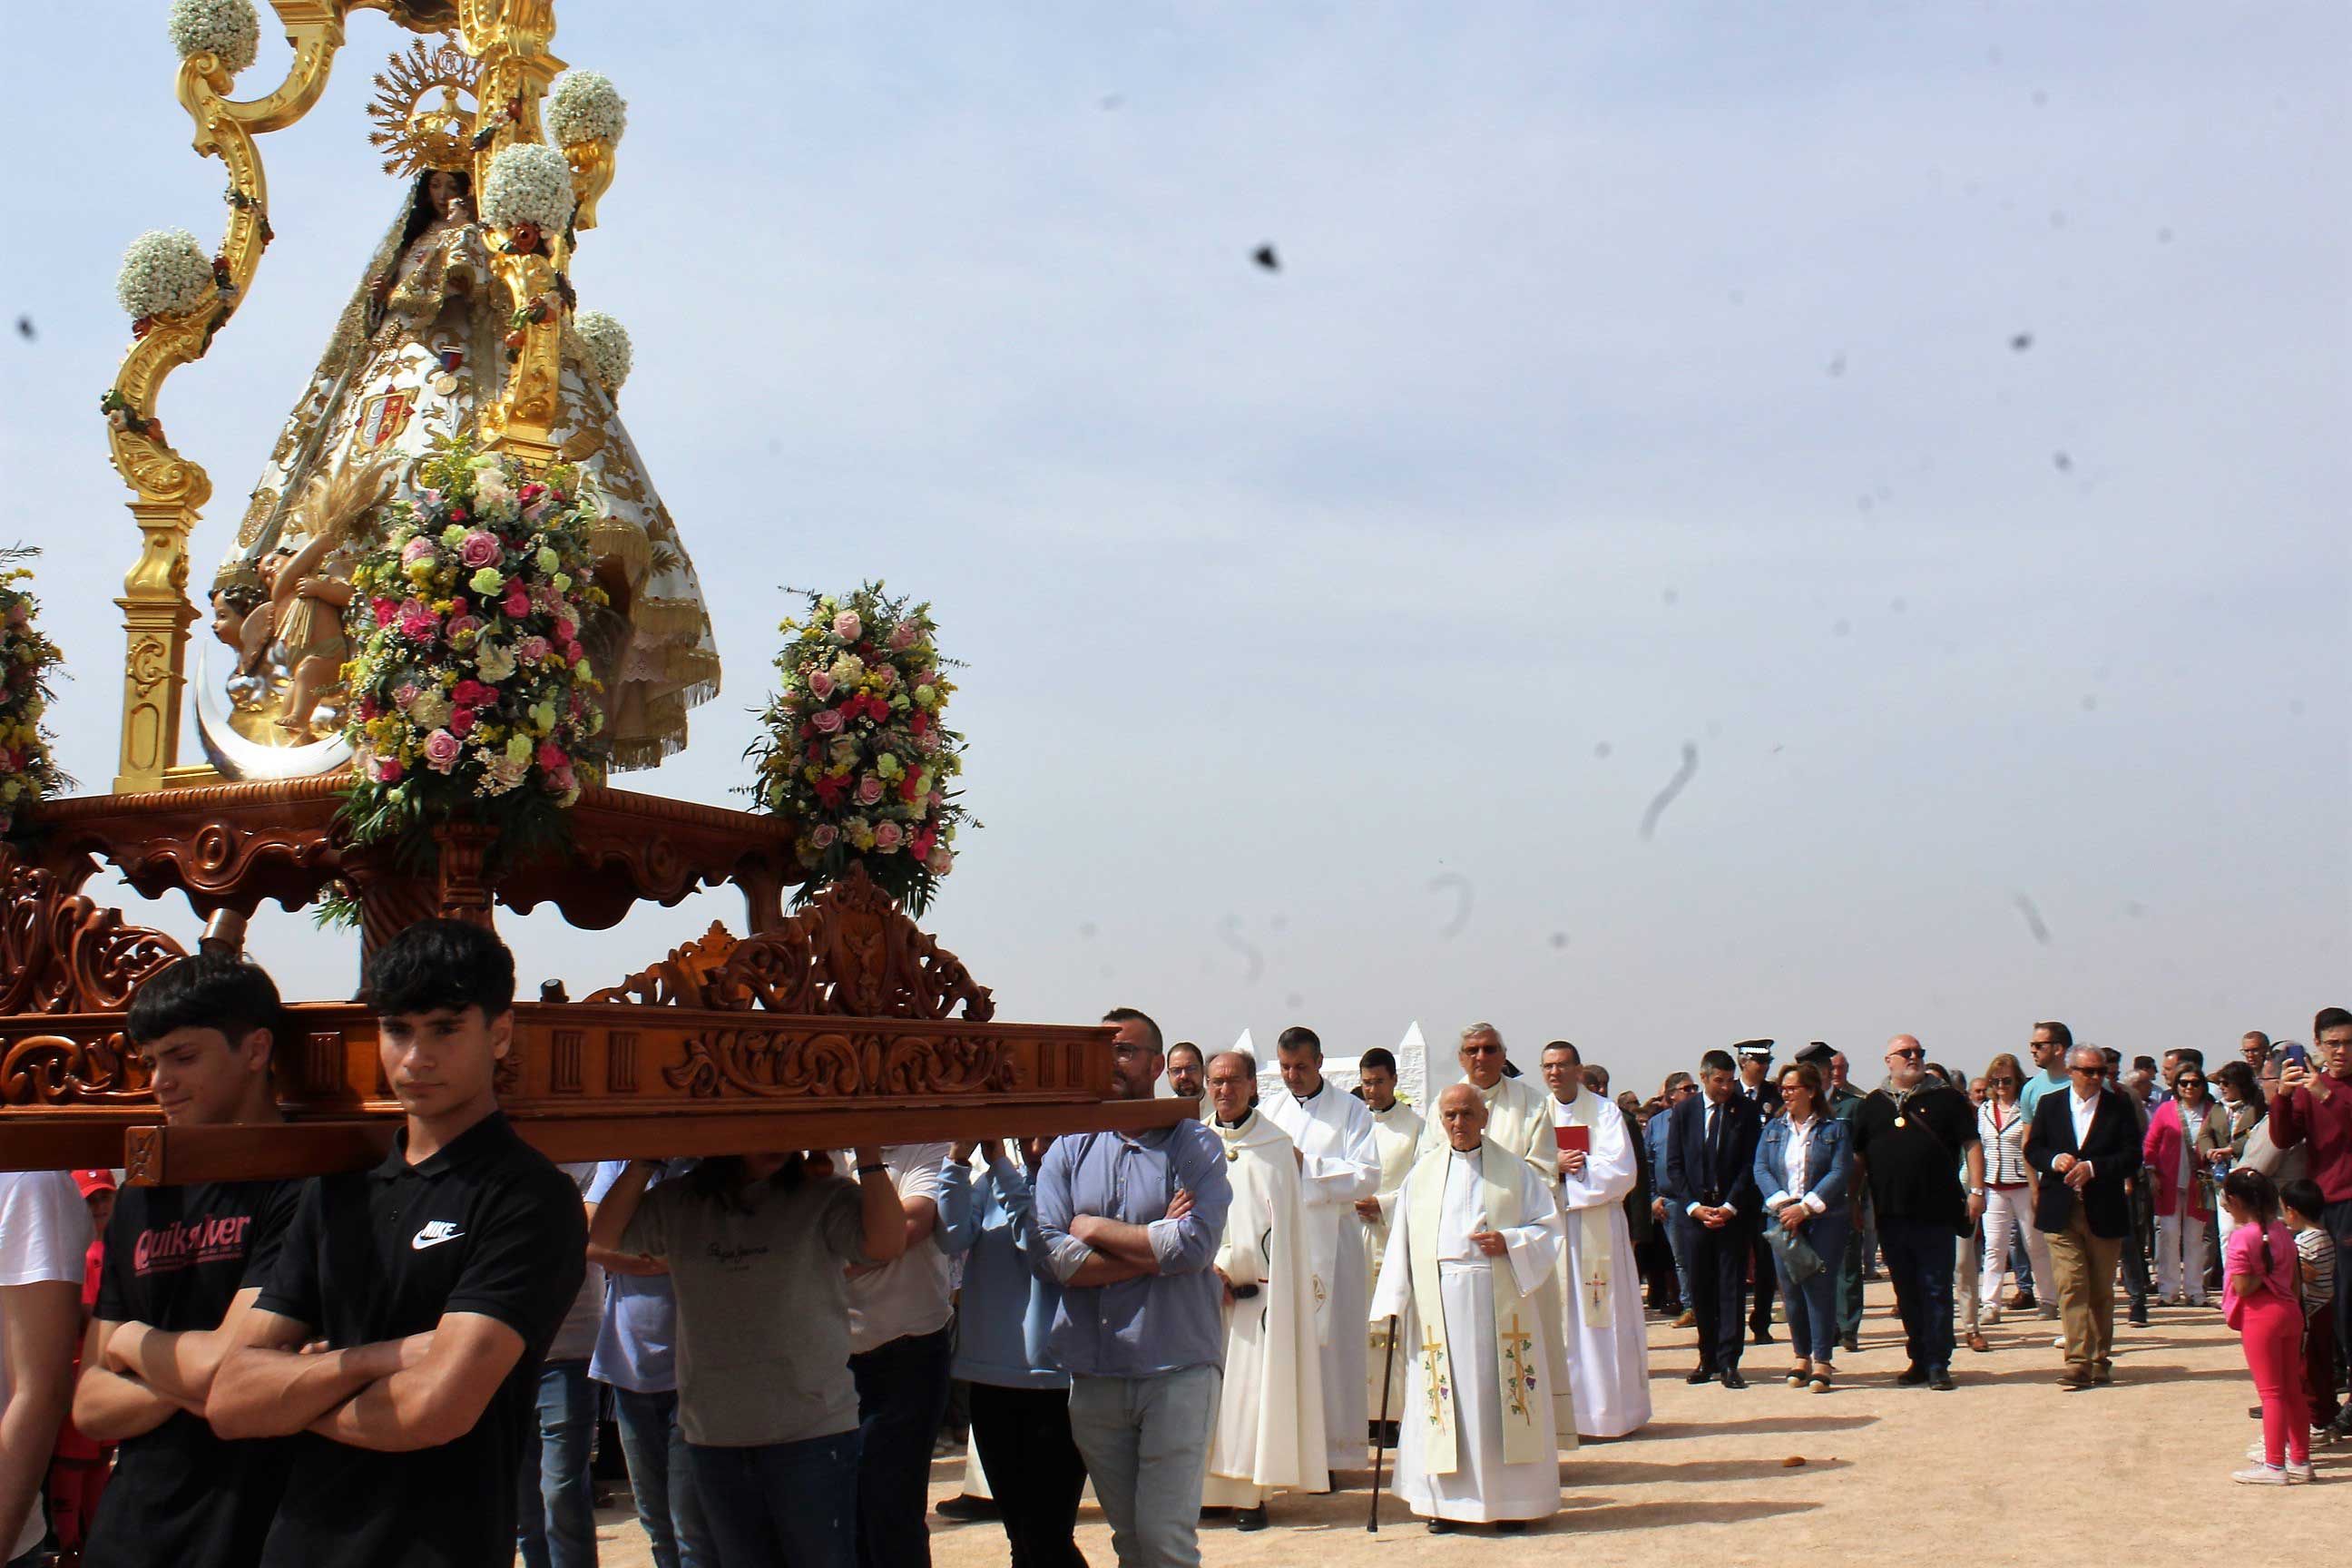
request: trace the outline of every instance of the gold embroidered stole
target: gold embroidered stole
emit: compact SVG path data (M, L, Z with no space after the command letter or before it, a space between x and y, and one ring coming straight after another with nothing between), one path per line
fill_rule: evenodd
M1610 1216L1617 1205L1606 1202L1580 1210L1569 1210L1562 1192L1564 1217L1580 1227L1580 1245L1572 1254L1563 1242L1563 1267L1569 1267L1570 1258L1581 1276L1570 1282L1580 1294L1584 1325L1603 1331L1613 1327L1612 1280L1613 1237ZM1586 1128L1593 1136L1588 1138L1588 1169L1598 1142L1597 1107L1622 1118L1622 1113L1614 1103L1600 1100L1589 1089L1580 1091L1575 1101L1563 1108L1570 1124Z

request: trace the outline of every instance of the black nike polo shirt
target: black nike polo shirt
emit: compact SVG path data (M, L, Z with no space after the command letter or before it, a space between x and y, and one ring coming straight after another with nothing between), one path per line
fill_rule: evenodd
M582 1287L586 1221L574 1182L515 1135L503 1115L495 1112L431 1157L409 1165L404 1129L385 1161L373 1170L317 1179L304 1192L260 1308L311 1326L336 1349L432 1331L446 1312L487 1315L514 1329L526 1350L468 1433L437 1448L383 1454L309 1436L299 1438L278 1514L259 1561L267 1568L505 1568L514 1558L519 1476L526 1440L536 1441L536 1384L544 1351Z

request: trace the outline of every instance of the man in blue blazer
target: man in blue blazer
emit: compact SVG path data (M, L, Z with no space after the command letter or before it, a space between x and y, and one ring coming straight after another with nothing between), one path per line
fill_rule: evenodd
M1687 1215L1689 1305L1696 1316L1700 1362L1686 1381L1696 1385L1719 1377L1727 1389L1747 1387L1738 1365L1743 1344L1742 1322L1747 1271L1762 1207L1751 1168L1763 1119L1754 1103L1737 1093L1737 1070L1730 1054L1717 1048L1703 1055L1699 1080L1703 1091L1673 1108L1662 1187L1670 1205Z
M2137 1115L2122 1094L2103 1085L2107 1065L2098 1047L2074 1047L2066 1057L2070 1086L2067 1091L2046 1093L2038 1100L2026 1142L2027 1161L2040 1173L2034 1223L2048 1239L2064 1331L2067 1368L2060 1386L2074 1391L2113 1382L2111 1351L2116 1271L2134 1217L2126 1184L2142 1165L2142 1140Z

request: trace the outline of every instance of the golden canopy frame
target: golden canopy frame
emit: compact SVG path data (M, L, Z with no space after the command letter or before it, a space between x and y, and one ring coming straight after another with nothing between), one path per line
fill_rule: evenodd
M541 141L540 104L564 63L548 50L556 27L552 0L269 0L295 55L285 80L262 98L232 100L230 72L212 53L196 53L181 62L176 92L194 124L194 150L221 159L228 172L230 216L216 264L220 295L186 314L154 318L123 359L109 402L124 415L110 434L112 462L130 489L142 544L120 600L127 647L116 795L218 782L213 768L179 761L187 639L197 613L188 599L188 541L213 486L205 468L170 447L154 417L163 383L175 369L201 357L246 297L269 238L268 186L257 137L297 123L320 99L353 11L377 10L415 33L454 32L463 49L483 63L478 102L515 108L504 120L484 115L494 133L474 150L476 190L484 188L492 158L509 142ZM528 323L502 398L484 414L483 441L540 464L555 456L549 431L556 416L562 314ZM511 255L493 245L497 270L514 301L551 291L566 259L566 237L547 236L543 254ZM563 149L572 164L582 227L593 226L595 202L614 178L614 148L600 142Z

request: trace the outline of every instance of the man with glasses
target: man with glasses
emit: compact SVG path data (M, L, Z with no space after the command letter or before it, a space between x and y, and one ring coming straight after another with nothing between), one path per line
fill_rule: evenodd
M2036 1023L2027 1047L2035 1068L2019 1090L2019 1106L2030 1131L2041 1100L2048 1094L2066 1090L2070 1082L2064 1061L2074 1044L2070 1027L2063 1022ZM2025 1288L2033 1292L2033 1302L2042 1319L2054 1321L2059 1316L2053 1261L2046 1238L2037 1226L2030 1224L2021 1226L2030 1280ZM2012 1303L2021 1309L2027 1302Z
M2099 1049L2086 1046L2071 1049L2066 1059L2072 1084L2065 1095L2043 1095L2031 1121L2027 1142L2028 1161L2041 1175L2035 1204L2035 1229L2048 1238L2059 1307L2064 1321L2067 1368L2060 1386L2073 1392L2113 1381L2111 1354L2116 1270L2133 1221L2127 1184L2142 1163L2142 1141L2137 1117L2121 1093L2105 1087L2106 1064Z
M1910 1363L1896 1382L1948 1392L1955 1387L1949 1366L1954 1347L1953 1308L1958 1240L1970 1231L1985 1207L1983 1157L1975 1112L1964 1092L1929 1079L1925 1070L1925 1049L1916 1037L1902 1034L1890 1040L1885 1055L1888 1079L1857 1109L1853 1123L1858 1181L1866 1181L1876 1210L1882 1246L1904 1327ZM1965 1192L1959 1173L1964 1162L1967 1173Z
M1499 1031L1489 1023L1477 1022L1461 1031L1458 1060L1465 1079L1476 1089L1489 1113L1484 1137L1535 1166L1548 1183L1556 1178L1558 1161L1548 1094L1520 1078L1507 1075L1507 1058ZM1447 1145L1447 1136L1438 1118L1432 1117L1424 1129L1420 1151L1424 1154Z

